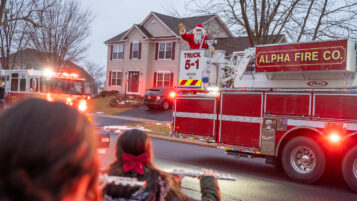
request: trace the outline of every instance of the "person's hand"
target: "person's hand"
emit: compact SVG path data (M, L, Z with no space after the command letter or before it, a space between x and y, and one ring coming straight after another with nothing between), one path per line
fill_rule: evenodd
M216 49L212 46L210 46L209 49L210 49L210 53L213 54L214 54L215 50Z
M215 178L216 180L217 178L217 172L211 169L202 169L202 176L200 177L207 176L211 176Z
M185 26L181 23L178 25L179 29L180 32L184 32L185 30Z

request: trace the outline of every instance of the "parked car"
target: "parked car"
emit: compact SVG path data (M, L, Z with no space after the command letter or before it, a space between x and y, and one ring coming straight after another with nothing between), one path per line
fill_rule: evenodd
M152 88L147 91L144 96L144 104L149 108L158 108L166 110L171 108L173 103L174 98L176 95L175 89L171 87L159 87L155 88Z

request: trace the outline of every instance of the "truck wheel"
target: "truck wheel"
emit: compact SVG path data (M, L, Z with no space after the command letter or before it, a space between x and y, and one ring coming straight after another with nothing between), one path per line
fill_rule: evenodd
M343 176L345 181L348 185L353 191L357 192L357 147L353 147L352 149L348 151L343 160L342 166L342 170Z
M165 100L162 104L162 109L164 110L168 110L170 107L170 103L169 102Z
M291 179L298 182L309 183L313 183L317 181L322 175L325 169L326 161L324 153L320 146L313 140L309 138L305 137L296 137L286 144L283 150L282 155L282 165L285 172Z

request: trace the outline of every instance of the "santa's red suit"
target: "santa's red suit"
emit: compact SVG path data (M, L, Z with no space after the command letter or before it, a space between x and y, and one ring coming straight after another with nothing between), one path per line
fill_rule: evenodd
M202 26L201 24L198 24L195 29L200 29L202 34L201 39L200 41L195 41L194 36L195 38L195 34L193 33L186 33L186 31L180 33L182 39L188 42L190 49L202 49L200 48L207 49L209 47L206 42L209 38L206 34L205 36L205 31Z

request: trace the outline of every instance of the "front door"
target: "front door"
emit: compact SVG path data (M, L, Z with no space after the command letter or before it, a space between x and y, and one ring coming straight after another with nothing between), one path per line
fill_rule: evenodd
M139 71L131 71L129 72L128 87L128 92L137 93L139 92Z

